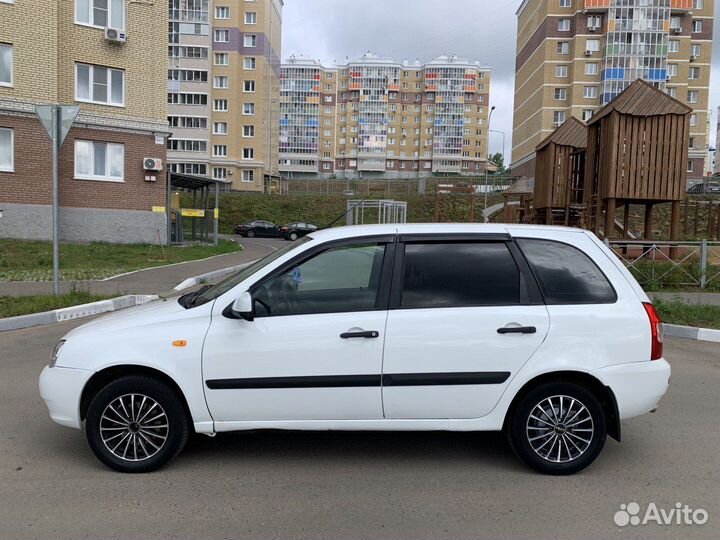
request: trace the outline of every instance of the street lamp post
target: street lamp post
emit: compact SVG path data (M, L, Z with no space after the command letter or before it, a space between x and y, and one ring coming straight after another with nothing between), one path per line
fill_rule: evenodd
M488 200L488 167L490 154L489 149L490 138L491 128L490 130L491 124L492 115L496 107L492 106L489 114L488 123L488 139L487 137L488 142L487 149L486 148L487 154L485 176L484 202L484 209L487 210Z
M491 130L490 133L496 133L501 134L503 139L502 150L503 161L504 161L505 155L505 151L506 145L505 147L506 139L506 134L504 131L496 130Z

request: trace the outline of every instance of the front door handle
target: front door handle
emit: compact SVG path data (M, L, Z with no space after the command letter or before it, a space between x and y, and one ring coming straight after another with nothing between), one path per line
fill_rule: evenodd
M341 334L340 337L343 339L352 339L361 338L370 339L374 339L379 337L379 331L350 331Z
M536 327L532 326L519 326L517 327L505 327L497 329L497 334L509 334L513 333L524 334L535 334L537 331Z

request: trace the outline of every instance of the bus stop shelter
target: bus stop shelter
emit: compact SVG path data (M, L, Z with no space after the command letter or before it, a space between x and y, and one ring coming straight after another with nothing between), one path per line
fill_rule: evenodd
M219 196L221 185L226 185L225 181L205 177L169 172L168 177L167 204L166 210L167 214L168 240L170 244L182 244L188 242L203 242L217 245L218 241L219 215ZM184 192L184 195L176 196L175 192Z

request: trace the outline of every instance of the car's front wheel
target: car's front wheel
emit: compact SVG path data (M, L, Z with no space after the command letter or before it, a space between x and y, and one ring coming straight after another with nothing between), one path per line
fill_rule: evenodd
M85 424L86 437L93 452L107 466L121 472L134 473L143 473L157 470L174 459L186 444L189 432L188 419L181 401L175 392L162 382L146 376L126 376L113 381L99 391L90 403Z
M294 241L298 239L298 235L296 232L292 232L289 236L290 241Z
M508 434L511 445L520 458L533 468L545 474L562 475L573 474L580 471L590 465L600 453L606 440L606 421L602 406L596 396L584 386L569 382L546 383L532 390L522 398L515 408L508 425Z
M253 230L249 230L246 235L249 238L253 238L257 235L256 234Z

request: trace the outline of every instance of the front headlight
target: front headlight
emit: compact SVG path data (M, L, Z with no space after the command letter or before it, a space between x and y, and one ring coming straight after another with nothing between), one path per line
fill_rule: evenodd
M55 346L53 350L49 364L49 367L52 368L54 367L57 361L59 353L64 344L65 344L66 340L60 340Z

